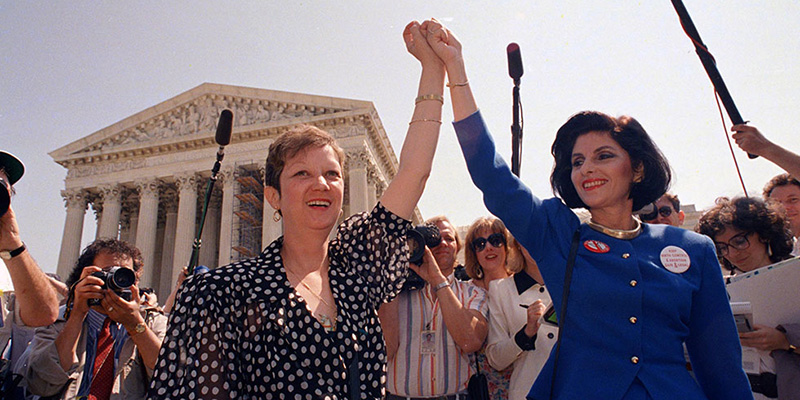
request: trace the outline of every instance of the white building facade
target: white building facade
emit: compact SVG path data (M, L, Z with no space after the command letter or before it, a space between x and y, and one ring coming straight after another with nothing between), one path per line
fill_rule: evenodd
M203 230L199 264L212 268L254 256L283 233L281 223L273 220L273 210L263 198L263 177L268 149L274 138L300 124L314 125L332 134L346 153L344 216L372 209L396 171L399 163L372 102L206 83L51 152L51 157L68 170L62 194L67 210L57 270L59 275L67 277L79 257L85 214L91 208L97 218L96 238L119 238L135 244L143 253L145 269L139 286L154 288L162 299L170 292L180 270L188 264L218 146L215 142L216 123L222 110L229 109L235 114L233 131L211 199ZM417 210L414 221L422 220Z

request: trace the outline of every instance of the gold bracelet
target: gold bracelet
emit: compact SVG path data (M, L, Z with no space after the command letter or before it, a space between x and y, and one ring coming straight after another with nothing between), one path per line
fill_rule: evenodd
M452 89L452 88L466 86L470 83L469 82L468 80L461 83L453 83L449 82L445 85L448 87Z
M415 100L415 104L418 104L423 101L430 100L435 100L439 102L443 105L444 103L444 99L442 95L436 94L426 94L428 95L424 95L418 96Z
M409 124L410 125L414 123L421 122L434 122L439 124L439 125L443 124L441 120L432 119L422 118L421 119L417 119L413 120L410 121Z

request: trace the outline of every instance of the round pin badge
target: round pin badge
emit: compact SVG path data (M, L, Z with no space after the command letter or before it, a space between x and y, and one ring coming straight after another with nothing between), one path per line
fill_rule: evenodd
M688 270L690 266L690 258L687 252L679 247L670 245L664 248L660 254L660 259L663 266L669 271L675 273L682 273Z
M584 243L584 247L588 250L594 253L606 253L610 251L610 247L605 243L600 241L594 240L586 240Z

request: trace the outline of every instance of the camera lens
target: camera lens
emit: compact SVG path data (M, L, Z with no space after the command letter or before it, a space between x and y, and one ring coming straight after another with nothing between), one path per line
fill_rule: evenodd
M10 204L11 197L10 190L8 184L4 179L0 178L0 218L8 211Z
M109 284L115 289L126 289L132 286L136 280L135 272L131 269L123 267L112 267L109 272L110 279L109 280Z

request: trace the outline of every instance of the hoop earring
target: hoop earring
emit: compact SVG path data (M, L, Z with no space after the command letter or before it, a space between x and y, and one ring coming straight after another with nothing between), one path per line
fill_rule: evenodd
M281 216L280 210L275 210L272 218L274 222L279 222L282 218L282 214Z

